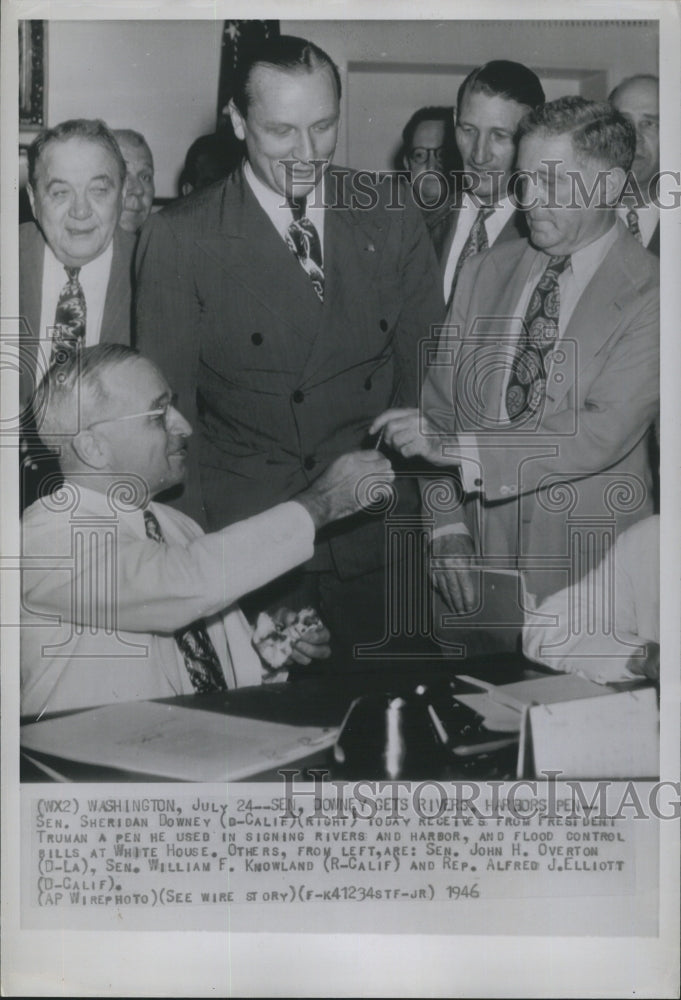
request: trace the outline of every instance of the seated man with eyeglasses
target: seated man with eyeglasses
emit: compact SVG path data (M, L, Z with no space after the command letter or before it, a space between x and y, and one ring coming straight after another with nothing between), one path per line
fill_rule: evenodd
M253 649L251 631L235 601L312 557L315 532L324 525L358 511L357 485L366 475L392 479L389 462L373 449L341 456L308 488L294 499L208 535L189 517L151 499L154 495L183 481L190 425L174 406L171 390L158 368L131 348L110 343L58 356L39 387L35 407L44 444L58 452L64 483L60 489L36 501L22 517L21 712L28 716L117 702L223 690L268 680L268 671ZM293 659L303 663L329 655L329 632L318 624L293 643Z

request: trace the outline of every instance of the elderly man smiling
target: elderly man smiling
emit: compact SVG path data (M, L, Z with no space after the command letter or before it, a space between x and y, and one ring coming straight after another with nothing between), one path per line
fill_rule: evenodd
M75 119L42 131L28 149L29 184L28 193L35 220L20 226L19 276L22 349L21 404L27 408L42 370L54 352L63 347L76 350L102 342L131 343L131 271L135 237L119 228L126 188L126 166L114 136L102 120ZM31 415L25 421L21 486L23 507L27 506L56 479L55 464L38 445Z
M192 519L150 498L184 479L190 425L174 406L171 390L157 367L125 345L98 345L53 365L40 388L42 432L48 445L60 444L64 485L60 493L38 500L25 512L22 523L22 596L21 689L22 713L28 715L115 702L221 690L239 685L259 683L265 670L252 648L250 630L235 603L242 596L312 556L315 531L358 510L357 487L361 478L378 473L391 479L389 461L373 449L340 457L307 489L294 499L207 536ZM293 655L300 663L328 655L329 633L320 624L295 642Z

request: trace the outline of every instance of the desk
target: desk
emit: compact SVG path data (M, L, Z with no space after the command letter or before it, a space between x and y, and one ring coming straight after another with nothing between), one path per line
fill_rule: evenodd
M505 683L550 673L516 654L505 653L464 661L441 658L358 664L346 670L338 669L338 664L319 665L293 670L287 683L240 689L221 694L192 695L160 700L158 704L172 704L224 715L281 722L294 726L340 726L352 701L359 696L388 692L396 696L412 694L418 684L436 684L463 673L497 683ZM32 751L22 755L21 781L57 780L104 782L169 780L135 772L75 762ZM432 757L424 768L422 779L441 780L468 777L500 779L514 777L517 749L512 748L479 756L465 762L454 762L448 754L435 748ZM336 763L330 750L325 748L285 766L306 773L315 768L327 769L329 778L370 778L368 773L350 773ZM275 768L262 771L247 780L281 781ZM29 759L57 773L51 779L49 773ZM59 713L65 720L73 713Z

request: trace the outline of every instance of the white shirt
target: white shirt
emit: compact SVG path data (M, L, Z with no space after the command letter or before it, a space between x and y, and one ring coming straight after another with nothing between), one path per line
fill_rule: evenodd
M86 324L85 347L93 346L99 343L107 288L109 280L113 255L113 240L106 249L92 261L81 267L78 278L84 293L86 305ZM40 341L51 341L52 337L50 331L54 326L56 309L61 292L68 280L64 265L56 257L49 246L45 244L43 271L40 327ZM49 348L45 355L50 358Z
M58 510L48 497L33 504L22 517L21 712L29 715L132 700L167 697L195 692L173 632L203 617L230 687L261 683L262 665L250 642L251 631L235 601L313 556L314 525L305 508L293 500L207 536L188 516L162 504L151 504L166 544L147 538L142 509L122 511L111 505L104 494L66 483L64 491L76 499Z
M293 220L293 215L282 194L274 191L257 178L249 162L244 166L244 177L261 207L270 219L276 230L284 242L288 228ZM314 225L319 236L323 261L324 247L324 226L325 212L321 193L318 189L314 189L307 195L306 216Z
M481 206L472 199L468 193L463 194L461 206L457 213L457 224L447 261L444 274L444 293L445 303L449 300L450 291L460 254L478 215ZM501 231L517 210L509 198L504 198L494 207L494 211L485 221L485 226L489 247L493 246Z
M601 564L570 588L566 588L544 600L534 613L528 613L523 632L523 648L525 655L556 670L577 673L599 683L608 683L629 680L636 676L627 669L628 658L641 650L641 642L660 640L660 614L659 551L660 543L659 516L653 516L642 520L623 533L616 542L609 561ZM604 620L604 610L613 620Z
M656 228L659 223L660 211L660 206L650 203L642 207L635 206L637 213L639 228L641 234L643 247L648 247ZM628 211L632 206L622 204L617 206L617 214L625 224Z

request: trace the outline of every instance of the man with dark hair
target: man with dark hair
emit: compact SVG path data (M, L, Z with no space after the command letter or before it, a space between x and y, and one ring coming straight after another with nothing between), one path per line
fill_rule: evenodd
M420 454L439 466L459 466L464 494L458 509L435 515L432 552L441 562L435 580L449 608L462 615L476 606L476 582L470 560L481 556L484 567L521 570L528 591L540 600L584 575L597 563L616 533L654 511L645 438L659 406L659 270L655 258L645 251L616 216L615 207L636 147L633 126L610 105L568 96L537 109L520 122L517 166L524 181L523 197L531 238L502 244L464 265L442 339L439 362L430 369L424 385L422 418L410 411L388 411L371 428L406 456Z
M411 117L405 126L402 135L402 143L398 158L400 168L409 169L417 202L427 213L435 206L442 208L451 195L451 171L455 168L456 151L453 108L432 106L418 109Z
M315 531L360 509L357 485L363 476L377 475L387 482L393 477L388 460L372 449L341 457L293 502L283 503L207 537L192 519L153 500L154 495L185 479L188 439L192 429L174 405L172 391L158 368L131 348L116 344L104 344L67 355L51 367L40 387L45 445L59 445L64 484L58 498L35 501L22 518L22 598L21 687L22 715L32 715L117 702L223 690L276 678L251 647L251 632L235 603L242 595L294 567L312 554ZM318 622L293 643L291 658L301 663L329 655L329 632Z
M226 177L239 163L242 157L240 145L233 135L229 136L226 128L218 132L201 136L194 141L187 152L184 165L179 180L179 192L182 197L187 196L195 190L199 190Z
M246 160L232 176L153 215L139 238L138 347L168 370L183 407L197 427L198 491L185 490L183 507L215 529L291 497L314 481L339 454L362 445L371 419L393 401L417 403L419 342L443 316L435 257L419 212L407 190L395 191L391 177L361 189L355 173L330 165L337 141L341 94L339 73L328 56L306 40L284 36L267 42L241 64L229 110L236 137L245 142ZM313 603L345 646L383 639L386 553L382 518L361 515L318 536L314 558L287 584L286 603ZM403 510L418 510L416 487L402 493Z
M101 342L131 343L131 273L135 238L119 227L126 189L126 165L114 135L101 120L74 119L42 131L28 149L28 193L35 221L19 226L19 283L22 345L21 402L27 412L37 380L56 349L76 349ZM21 484L22 508L38 496L44 482L53 482L56 470L53 460L39 448L31 415L26 418Z
M117 129L114 133L126 165L126 191L120 223L121 228L134 234L139 231L151 212L155 193L153 156L146 140L142 134L132 129Z
M660 257L659 206L653 203L651 185L659 171L659 78L652 75L636 75L623 80L609 95L609 100L618 111L630 120L636 131L636 151L631 170L636 183L635 190L625 184L625 191L618 207L618 212L636 238L650 251Z
M447 303L451 302L462 265L471 256L495 244L527 233L523 218L508 193L516 152L516 131L519 121L526 112L541 105L545 98L541 83L533 71L521 64L504 60L495 60L473 70L461 84L457 96L455 136L463 168L460 179L461 187L452 203L427 221L441 265L444 292Z

